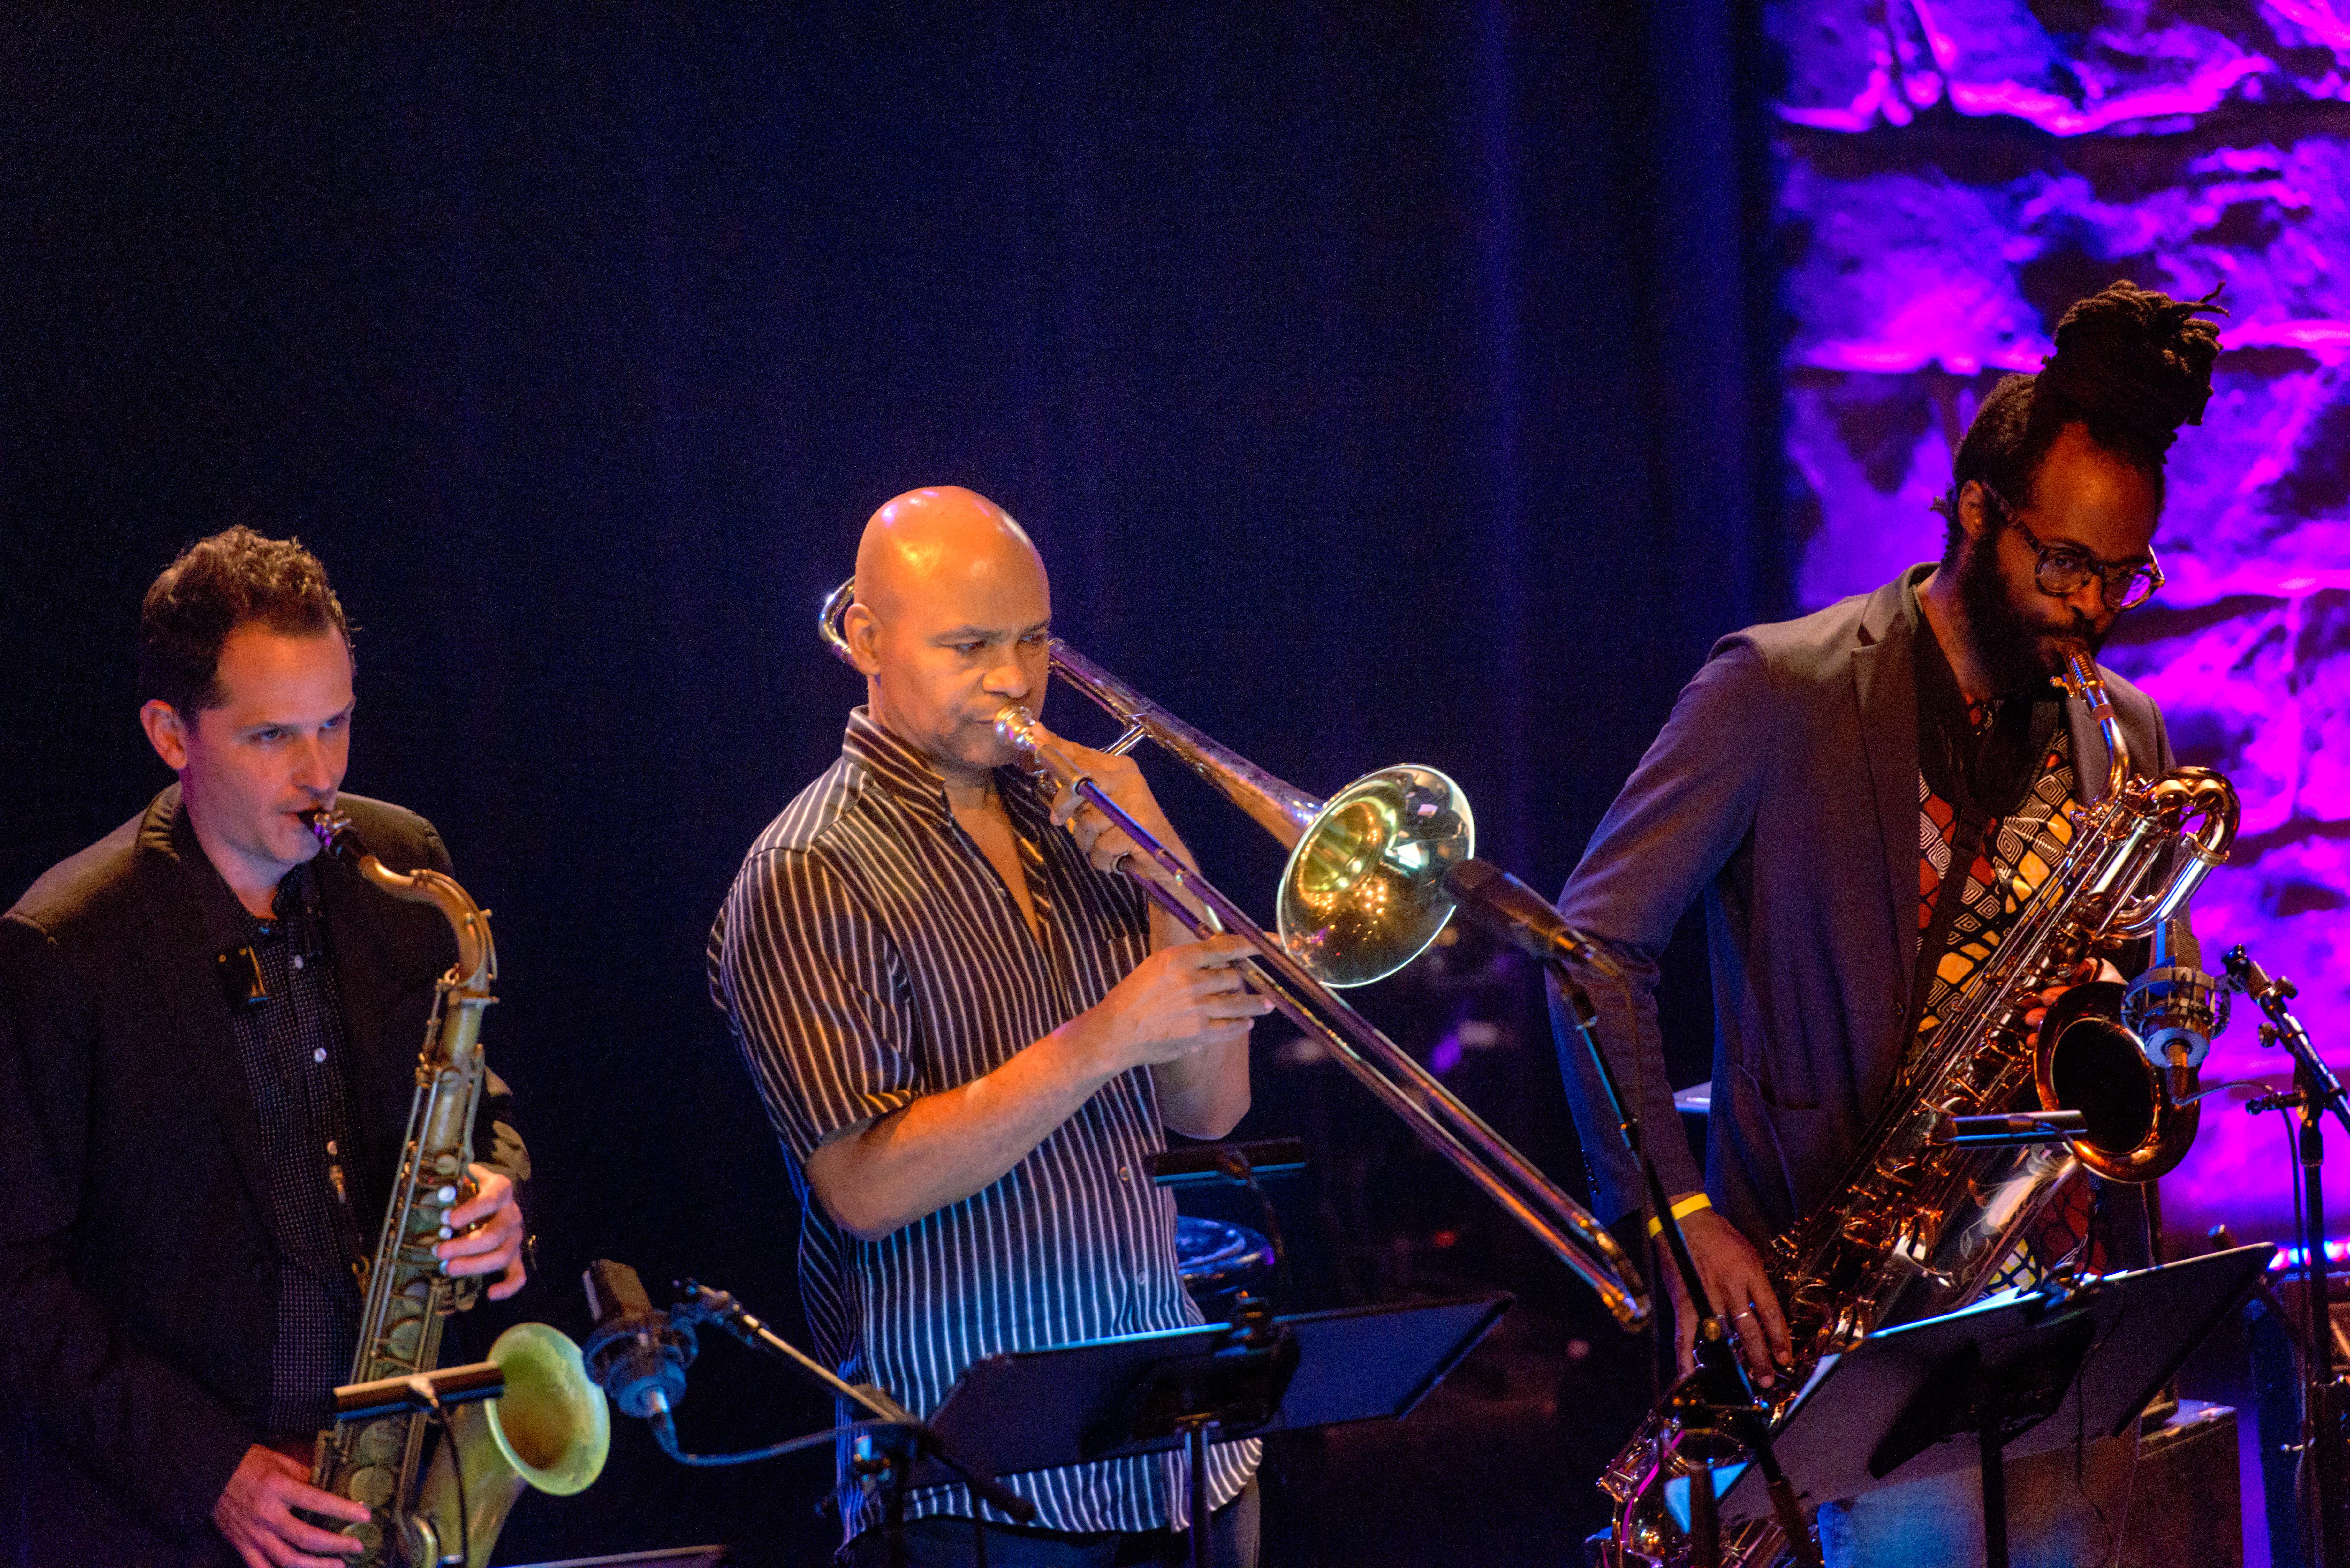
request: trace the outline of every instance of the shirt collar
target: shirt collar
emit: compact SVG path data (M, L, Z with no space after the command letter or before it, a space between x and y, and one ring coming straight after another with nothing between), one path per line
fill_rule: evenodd
M860 706L850 712L841 750L891 796L939 821L951 821L952 814L945 794L943 774L923 753L875 721L866 707ZM998 789L1008 804L1033 805L1039 794L1039 786L1024 769L1006 766L993 770Z

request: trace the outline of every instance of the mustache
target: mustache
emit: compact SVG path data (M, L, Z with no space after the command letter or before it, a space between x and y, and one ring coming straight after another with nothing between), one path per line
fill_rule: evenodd
M2074 610L2066 624L2043 628L2040 635L2051 641L2079 643L2093 654L2099 649L2111 628L2100 628L2095 621Z

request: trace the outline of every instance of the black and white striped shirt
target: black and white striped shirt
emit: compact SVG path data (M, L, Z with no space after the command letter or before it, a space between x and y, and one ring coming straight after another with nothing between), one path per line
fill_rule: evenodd
M708 952L713 997L728 1016L793 1168L806 1213L799 1258L803 1299L819 1350L846 1379L879 1383L920 1417L934 1412L961 1374L980 1356L1200 1323L1175 1269L1172 1199L1149 1184L1143 1158L1165 1147L1152 1075L1140 1067L1114 1078L998 1181L871 1243L838 1230L808 1191L804 1162L829 1136L982 1076L1097 1002L1150 951L1147 904L1128 880L1093 870L1066 832L1051 826L1046 789L1014 768L996 774L1044 935L1040 943L991 863L952 817L937 769L858 710L850 716L840 760L807 787L755 841L716 919ZM1007 1478L1004 1484L1035 1504L1042 1527L1076 1532L1131 1532L1186 1526L1184 1458L1177 1451ZM1218 1507L1241 1491L1257 1461L1254 1442L1212 1448L1209 1495ZM915 1493L907 1516L950 1513L1003 1519L958 1485ZM842 1476L841 1504L847 1535L878 1521L879 1508Z

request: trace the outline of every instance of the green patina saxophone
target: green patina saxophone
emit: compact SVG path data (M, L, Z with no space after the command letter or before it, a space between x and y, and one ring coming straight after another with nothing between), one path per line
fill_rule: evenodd
M608 1441L608 1416L600 1392L584 1376L576 1345L544 1324L524 1324L503 1334L490 1355L506 1374L506 1393L498 1399L458 1409L428 1469L424 1451L432 1417L420 1413L338 1421L317 1437L312 1484L369 1507L370 1521L342 1527L365 1547L348 1561L364 1568L486 1563L498 1529L524 1482L562 1494L582 1490L599 1472ZM328 810L308 817L323 846L378 888L400 900L432 905L448 920L457 940L458 960L442 979L420 1056L401 1159L373 1257L365 1269L363 1308L350 1382L413 1376L435 1368L446 1317L474 1303L480 1280L445 1275L432 1249L450 1234L447 1212L468 1197L474 1123L487 1070L478 1033L497 970L488 916L453 878L432 869L395 872L364 849L347 817Z

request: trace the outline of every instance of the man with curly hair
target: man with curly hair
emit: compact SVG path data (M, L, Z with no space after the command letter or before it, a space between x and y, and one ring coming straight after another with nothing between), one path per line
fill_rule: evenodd
M352 1363L361 1304L352 1266L371 1252L402 1147L419 1041L455 944L437 911L394 900L319 851L304 814L338 806L387 867L450 868L440 837L421 816L338 791L348 760L354 700L348 625L322 566L302 546L238 527L193 544L153 583L141 611L139 718L156 753L178 776L137 818L44 875L0 921L0 1403L20 1457L5 1502L26 1564L310 1565L339 1562L360 1544L296 1514L358 1524L366 1509L308 1485L312 1448ZM435 1251L449 1275L487 1276L501 1300L523 1284L524 1223L515 1193L528 1166L494 1078L464 1200Z

